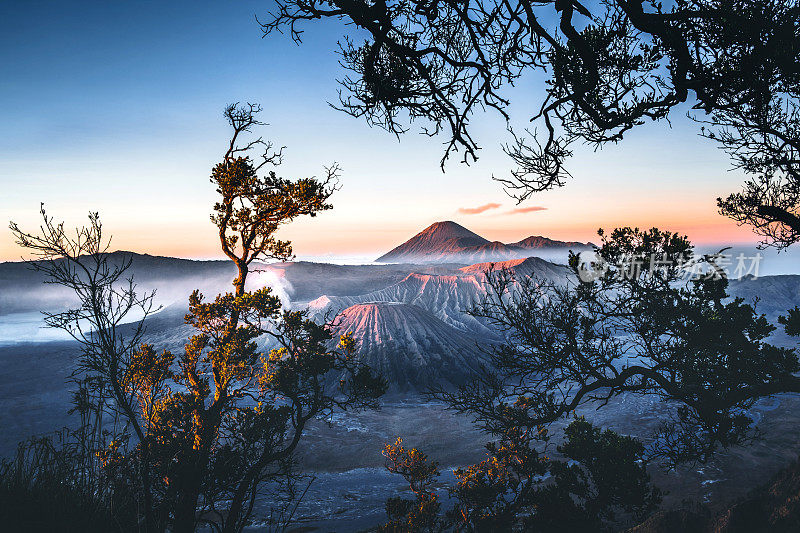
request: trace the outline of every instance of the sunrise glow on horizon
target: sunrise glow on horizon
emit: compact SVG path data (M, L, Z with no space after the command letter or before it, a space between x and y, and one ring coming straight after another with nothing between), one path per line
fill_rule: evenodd
M596 241L596 229L622 226L657 227L687 234L697 244L756 243L752 232L717 214L715 199L738 189L743 176L729 170L729 160L712 143L697 137L698 125L675 112L670 130L659 124L632 132L623 144L596 152L589 147L580 148L567 166L574 177L563 187L516 205L491 177L507 175L512 165L500 148L506 139L505 122L492 115L474 117L482 149L479 161L469 167L459 163L459 153L440 171L443 139L425 137L413 131L398 139L331 108L326 102L336 99L336 78L343 76L332 51L340 29L321 29L299 47L280 36L263 40L253 17L266 9L262 2L242 2L232 6L211 2L196 10L196 3L154 4L147 9L89 1L79 11L56 2L36 2L18 10L11 6L0 23L3 72L0 94L10 104L0 111L5 127L0 135L0 181L13 186L0 200L1 218L35 230L41 201L52 216L79 225L88 211L99 211L115 248L150 254L195 258L218 257L216 239L208 218L214 195L207 175L226 143L227 131L220 111L231 101L256 101L264 106L264 137L286 147L286 160L277 172L289 178L321 174L323 166L337 161L342 167L341 188L331 199L334 209L313 219L299 219L281 230L280 237L292 240L298 257L319 257L382 254L438 220L453 220L489 239L510 242L535 234L562 240ZM0 233L0 260L19 260L21 253L7 230ZM29 111L33 101L38 111L33 117Z

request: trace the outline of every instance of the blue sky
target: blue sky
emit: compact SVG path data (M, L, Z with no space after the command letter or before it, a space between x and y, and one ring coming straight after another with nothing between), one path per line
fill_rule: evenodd
M581 147L569 166L575 177L565 188L537 196L522 205L547 208L513 216L506 214L516 206L490 177L507 173L511 165L499 148L505 137L504 123L492 114L474 119L482 149L480 162L468 167L452 161L443 175L438 165L444 139L429 139L412 131L399 140L331 108L342 72L332 51L345 28L332 22L309 25L302 47L278 34L263 40L254 16L269 12L271 2L236 1L156 2L5 2L0 8L0 151L0 215L31 227L41 201L55 217L79 224L88 210L99 210L109 232L115 235L115 247L145 252L193 257L215 257L214 233L207 216L215 197L206 177L223 150L227 132L220 112L229 101L254 101L264 105L265 136L286 147L286 162L278 172L290 178L319 174L323 166L336 161L343 167L342 188L333 198L334 210L314 219L299 221L282 231L300 256L359 255L385 251L436 220L453 219L489 238L510 241L536 233L558 238L590 240L598 226L655 225L682 231L699 242L752 241L749 232L716 215L715 197L736 190L742 180L712 143L696 137L697 127L676 112L671 130L659 124L635 131L623 144L597 152ZM531 84L516 89L512 115L523 120L534 106L539 89ZM0 233L0 260L20 256L8 232ZM459 213L459 209L479 206L498 202L502 207L471 215Z

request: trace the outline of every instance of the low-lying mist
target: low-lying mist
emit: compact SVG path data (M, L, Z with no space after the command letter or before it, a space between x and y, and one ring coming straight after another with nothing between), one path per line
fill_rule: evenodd
M43 313L55 313L69 309L77 304L76 298L64 287L45 283L32 271L29 283L20 283L13 287L3 287L0 297L0 346L70 340L69 333L46 326ZM213 275L188 274L182 277L171 275L160 281L151 275L145 276L145 281L137 281L136 292L141 295L154 292L153 304L149 315L153 316L162 310L169 308L183 311L188 305L189 296L195 289L200 290L206 300L213 300L217 294L231 291L233 275L224 272ZM269 286L279 298L284 308L289 308L292 302L293 285L277 272L263 266L251 272L248 278L248 289L253 290ZM141 311L131 311L124 322L134 322L141 318Z

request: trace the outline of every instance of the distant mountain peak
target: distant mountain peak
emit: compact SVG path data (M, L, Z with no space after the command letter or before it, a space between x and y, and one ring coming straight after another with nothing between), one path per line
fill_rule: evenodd
M532 236L512 244L505 244L498 241L490 241L453 221L442 221L432 224L407 241L380 257L375 261L390 263L438 263L453 262L465 264L482 262L499 261L528 257L538 250L560 250L571 249L577 251L592 247L589 245L577 242L564 242L538 236Z
M440 221L432 224L420 232L417 236L421 236L425 235L435 237L439 239L451 239L472 238L485 241L487 240L457 223L452 221Z
M509 246L514 246L526 249L538 249L543 248L566 247L581 249L587 247L592 247L591 243L583 243L575 241L558 241L546 237L533 235L514 243L509 244Z
M377 259L378 262L400 262L412 258L416 260L439 262L441 254L449 254L456 253L466 248L481 246L487 244L488 240L460 225L451 221L441 221L431 225L404 243Z

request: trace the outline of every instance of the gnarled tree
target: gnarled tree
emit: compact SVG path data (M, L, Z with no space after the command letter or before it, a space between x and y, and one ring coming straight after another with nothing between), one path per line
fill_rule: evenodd
M709 125L701 133L719 142L731 155L735 165L751 176L744 193L719 201L722 212L755 227L769 245L786 246L797 239L800 226L798 215L798 92L800 85L800 6L796 0L675 0L666 4L650 0L603 0L586 4L573 0L323 0L281 0L263 24L264 33L288 29L293 39L300 41L305 22L330 18L354 24L359 31L341 45L342 64L353 74L342 79L341 109L397 134L407 131L411 122L422 121L424 133L449 136L442 164L454 150L463 150L466 163L477 158L478 143L469 124L474 114L488 108L508 119L513 91L509 88L522 78L544 77L541 102L524 117L534 122L537 130L517 135L504 147L519 167L502 181L520 202L537 191L563 185L569 174L564 165L576 141L596 146L618 142L633 128L651 121L664 121L676 106L691 104L696 119Z
M326 178L283 179L272 171L259 175L263 168L280 162L281 154L260 138L246 142L242 139L259 123L257 105L230 105L224 113L234 132L222 161L214 167L210 178L220 196L211 219L218 228L221 250L238 268L232 291L207 302L197 290L191 295L186 320L197 332L187 340L183 354L157 350L144 342L144 318L138 321L130 334L121 323L134 306L148 314L152 295L137 296L132 280L119 286L131 262L110 267L97 216L92 214L92 224L72 239L46 216L43 235L30 235L11 225L21 245L39 254L41 260L34 265L51 275L51 280L76 290L80 307L48 318L50 324L70 330L83 347L78 369L93 393L85 396L92 412L113 412L126 426L110 437L99 455L108 471L130 472L130 465L139 465L135 491L144 495L143 522L145 531L189 532L204 524L219 532L239 532L247 525L259 495L265 490L285 486L295 481L294 455L308 421L337 409L373 407L385 388L383 381L353 359L355 347L351 338L342 337L337 348L331 349L332 335L328 327L311 322L304 311L285 310L269 287L247 290L247 279L253 261L271 258L285 260L292 255L290 243L275 238L276 229L296 218L331 208L327 201L334 189L337 168L328 169ZM272 339L270 353L262 353L256 340L265 335ZM330 371L347 376L336 386L325 385ZM251 149L264 148L259 160L250 158ZM126 428L132 428L136 438L129 440Z
M473 416L484 429L501 434L512 428L532 428L558 420L587 405L601 407L621 395L655 396L665 403L668 421L662 425L650 453L671 463L708 459L719 448L744 443L756 435L748 409L760 398L800 390L800 364L796 350L775 346L766 341L775 328L746 301L728 296L728 280L713 257L695 257L687 239L666 231L623 228L602 236L603 243L591 268L576 255L570 259L575 281L563 287L529 278L515 280L511 272L487 273L489 293L473 312L496 326L506 337L506 342L491 353L496 371L454 392L437 392L453 409ZM782 320L788 334L797 334L798 313L794 312Z

